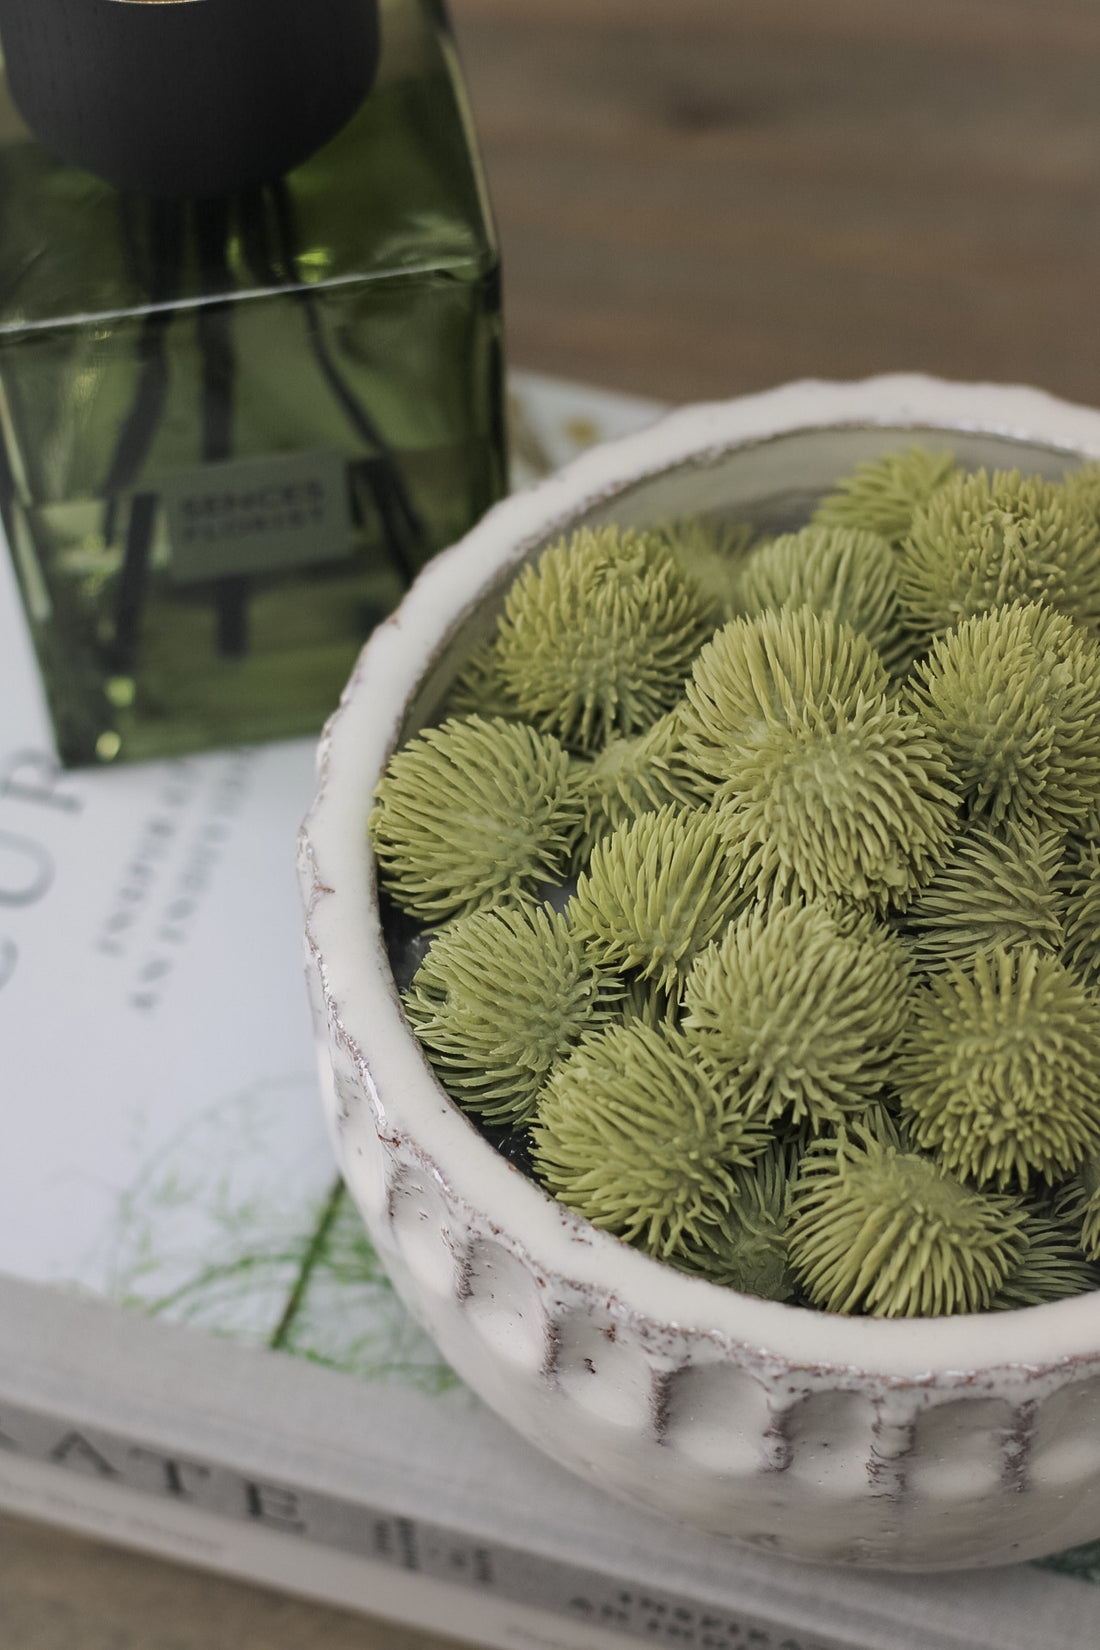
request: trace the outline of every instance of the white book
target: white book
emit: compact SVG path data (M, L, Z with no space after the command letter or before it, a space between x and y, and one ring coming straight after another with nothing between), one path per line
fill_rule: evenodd
M60 773L7 558L0 559L0 1343L0 1507L204 1566L506 1650L609 1650L636 1643L719 1650L1096 1650L1100 1637L1100 1546L1068 1557L1061 1571L1031 1565L969 1574L912 1577L810 1568L710 1537L616 1502L565 1474L512 1433L461 1386L399 1304L335 1175L317 1094L312 1035L302 972L293 840L313 789L313 743L301 741L105 771ZM530 376L516 379L521 458L530 474L596 438L626 432L655 416L655 404Z

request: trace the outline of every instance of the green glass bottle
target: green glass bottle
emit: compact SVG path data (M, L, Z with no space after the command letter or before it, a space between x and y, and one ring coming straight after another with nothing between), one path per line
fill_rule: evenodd
M312 733L334 706L361 642L432 553L464 532L505 487L499 259L447 19L434 0L0 0L0 30L8 71L0 102L0 502L63 760L70 765L175 754L211 746ZM87 108L35 72L56 50L40 33L54 19L64 41L87 23L97 61ZM113 54L109 27L134 28ZM215 23L230 30L225 40L202 31ZM103 129L103 88L114 125Z

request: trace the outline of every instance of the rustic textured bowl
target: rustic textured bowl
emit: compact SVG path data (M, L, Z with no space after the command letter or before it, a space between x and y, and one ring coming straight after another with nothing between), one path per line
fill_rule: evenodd
M459 1374L520 1433L586 1478L695 1525L796 1557L908 1568L960 1567L1036 1556L1100 1536L1100 1293L1011 1313L910 1321L850 1319L750 1298L671 1271L573 1216L500 1158L442 1093L406 1024L387 958L365 825L375 783L396 744L431 718L464 655L488 630L518 565L577 523L640 524L692 511L721 512L777 528L802 522L818 496L859 461L913 441L953 449L963 462L1059 476L1082 457L1100 458L1100 413L1060 403L1033 390L894 377L847 385L805 383L725 404L686 408L639 435L591 451L559 474L500 505L461 543L436 559L366 648L321 747L319 793L302 833L301 871L307 908L309 965L331 1124L342 1171L399 1291Z

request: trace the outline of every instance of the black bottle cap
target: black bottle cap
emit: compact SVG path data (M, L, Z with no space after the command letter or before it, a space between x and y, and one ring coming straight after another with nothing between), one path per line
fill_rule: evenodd
M282 176L308 158L347 123L365 98L375 75L379 48L378 0L0 0L0 36L11 94L25 121L43 145L70 163L92 171L124 191L165 197L225 195Z

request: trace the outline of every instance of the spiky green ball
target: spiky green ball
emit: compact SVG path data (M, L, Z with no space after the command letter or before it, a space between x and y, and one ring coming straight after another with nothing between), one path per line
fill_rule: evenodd
M404 999L405 1011L442 1085L465 1108L493 1123L521 1125L530 1120L539 1091L553 1065L567 1055L585 1030L597 1030L616 1016L623 987L595 967L560 915L538 908L494 908L461 917L437 934Z
M901 1106L916 1144L932 1151L945 1168L981 1184L1028 1186L1033 1177L1048 1182L1073 1171L1100 1143L1100 1006L1077 978L1056 959L1031 945L979 954L965 969L953 964L914 996L912 1015L893 1073Z
M592 753L616 737L630 737L648 726L676 703L696 652L713 630L717 615L695 582L684 573L670 553L651 535L609 527L582 530L548 549L516 578L507 595L496 644L500 674L524 716L571 747Z
M913 644L901 625L898 608L896 553L886 538L864 529L840 526L811 525L796 533L785 534L754 549L740 567L735 594L740 612L749 617L764 611L808 606L819 614L827 612L867 637L892 673L909 664Z
M587 871L581 873L567 913L574 930L600 965L612 969L632 969L674 992L697 953L709 944L750 896L740 881L739 866L713 813L670 805L623 824L595 845Z
M1100 464L1090 463L1064 475L1062 485L1069 507L1074 510L1080 510L1100 527Z
M839 895L879 907L903 899L928 876L945 849L955 806L941 752L920 726L884 701L888 675L870 641L833 617L805 606L732 621L701 651L686 689L683 743L687 759L712 783L732 839L743 845L762 891L772 887L813 897Z
M857 904L882 913L890 906L903 907L944 858L954 832L958 804L942 749L917 718L882 698L859 700L842 720L832 707L805 713L798 723L763 725L754 740L730 745L720 818L745 858L745 875L776 897L822 898Z
M991 1310L1011 1310L1072 1297L1100 1287L1100 1268L1089 1262L1062 1223L1049 1215L1028 1210L1023 1232L1026 1242L1026 1250L1022 1259L1010 1272L990 1302Z
M561 882L569 871L584 812L571 781L569 756L557 740L522 723L474 717L452 719L420 733L396 751L378 785L368 827L383 884L397 905L429 925L507 900L521 903L532 898L540 882Z
M889 684L887 674L870 641L827 613L819 615L806 606L793 610L766 611L754 618L732 620L700 651L685 689L687 702L681 715L685 756L713 786L720 802L747 754L754 752L773 730L838 725L866 699L879 697Z
M502 675L498 651L494 640L486 640L475 647L453 683L447 699L447 711L453 715L479 715L487 718L498 717L508 720L520 719L519 709Z
M821 525L849 527L871 531L894 543L900 542L909 531L914 515L955 472L955 462L952 454L911 447L859 464L854 473L838 482L834 491L823 498L814 513L813 522Z
M795 1162L811 1147L823 1141L836 1140L855 1131L861 1136L870 1135L881 1144L908 1151L915 1149L897 1109L890 1090L884 1089L857 1111L849 1113L840 1121L826 1123L819 1127L813 1127L807 1118L798 1124L779 1124L778 1137Z
M1100 465L1094 462L1081 465L1077 469L1064 473L1062 485L1075 504L1079 504L1100 520Z
M1091 630L1100 625L1100 528L1091 513L1062 486L1012 472L995 472L991 478L985 470L957 475L936 491L916 516L899 553L899 591L904 614L917 635L929 638L979 613L1017 600L1045 602Z
M1092 1262L1100 1262L1100 1151L1092 1150L1085 1157L1074 1176L1058 1190L1055 1200L1056 1215L1073 1229L1084 1253Z
M1070 839L1057 880L1057 886L1064 902L1064 947L1061 959L1094 989L1100 988L1100 842L1094 838Z
M683 756L681 714L677 706L645 731L631 739L615 739L588 763L577 768L577 788L584 806L585 822L580 848L581 859L587 859L596 843L622 823L666 805L699 806L707 800L709 788Z
M1054 830L1032 831L1011 827L1001 836L982 824L972 824L957 837L946 859L907 907L897 926L906 939L914 964L920 972L941 972L950 964L964 964L978 954L1002 946L1029 944L1057 955L1063 947L1062 898L1055 883L1062 863L1062 836Z
M680 1012L678 985L671 992L651 977L647 978L636 975L626 975L623 981L623 995L619 1003L619 1016L623 1024L638 1022L656 1030L671 1030L679 1026Z
M698 584L714 610L716 624L730 617L734 611L734 591L739 563L756 536L753 526L745 523L712 522L697 516L660 523L652 529L653 535L672 555L684 572Z
M700 1225L695 1239L684 1234L666 1258L676 1268L724 1286L765 1299L787 1302L795 1293L786 1251L786 1207L790 1170L789 1155L782 1147L772 1144L746 1169L739 1170L735 1178L736 1194L728 1214L722 1219Z
M584 1039L569 1059L555 1069L542 1092L532 1133L535 1168L549 1192L585 1218L663 1259L683 1240L700 1241L701 1228L729 1212L738 1194L736 1171L762 1152L768 1140L764 1126L747 1116L736 1095L716 1082L677 1032L664 1033L635 1022Z
M716 1071L733 1083L751 1109L771 1122L782 1118L797 1126L806 1120L814 1132L861 1112L883 1086L908 1015L911 970L902 943L880 927L845 934L827 907L812 901L804 905L756 906L730 925L724 934L697 957L683 987L684 1030Z
M812 1148L802 1159L793 1191L787 1235L790 1264L812 1304L828 1311L888 1317L938 1316L983 1310L1025 1253L1024 1212L1009 1197L973 1191L924 1157L883 1144L866 1135Z
M874 1099L860 1112L856 1126L860 1137L870 1136L882 1146L889 1146L900 1152L907 1152L913 1150L913 1142L887 1090ZM836 1136L846 1131L844 1124L830 1131ZM814 1143L808 1139L803 1142L803 1147Z
M968 619L934 642L930 654L913 668L911 702L945 749L972 815L996 826L1006 822L1068 830L1100 802L1100 647L1064 615L1041 603L1016 601Z

